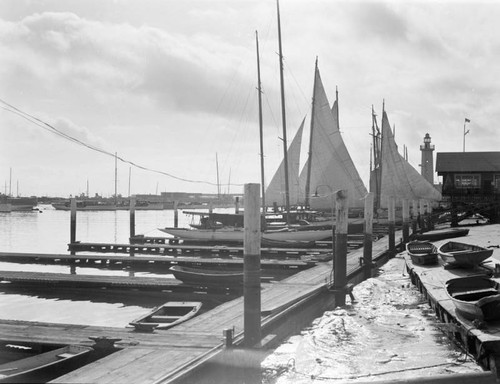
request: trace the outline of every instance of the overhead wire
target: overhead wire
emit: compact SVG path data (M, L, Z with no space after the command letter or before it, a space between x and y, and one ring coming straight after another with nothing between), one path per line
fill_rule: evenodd
M178 180L191 183L204 184L213 186L217 186L217 183L203 180L195 180L177 176L171 173L143 166L130 160L125 159L111 152L87 143L61 131L52 125L35 116L23 111L20 109L0 98L0 102L5 105L0 105L0 108L17 115L25 119L33 124L74 143L105 155L113 157L122 162L142 170L159 174ZM231 184L234 186L242 186L245 184Z

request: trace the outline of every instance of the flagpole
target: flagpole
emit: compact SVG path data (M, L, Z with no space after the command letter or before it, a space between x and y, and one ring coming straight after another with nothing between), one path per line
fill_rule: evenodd
M465 152L465 138L466 134L470 131L466 131L466 123L470 122L471 121L467 118L466 117L464 121L464 125L463 142L463 152Z

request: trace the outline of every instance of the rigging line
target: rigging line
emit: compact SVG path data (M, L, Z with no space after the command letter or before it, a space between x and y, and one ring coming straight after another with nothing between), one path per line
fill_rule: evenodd
M212 182L200 180L193 180L184 178L162 171L157 170L140 165L116 155L115 154L99 148L86 143L60 131L56 128L40 119L33 116L13 106L1 99L0 102L1 102L9 107L0 106L4 110L14 113L34 124L57 135L75 143L81 145L90 149L111 157L115 157L119 160L140 169L151 172L164 175L178 180L193 183L206 184L214 186L218 184ZM242 186L245 184L233 184L233 186Z

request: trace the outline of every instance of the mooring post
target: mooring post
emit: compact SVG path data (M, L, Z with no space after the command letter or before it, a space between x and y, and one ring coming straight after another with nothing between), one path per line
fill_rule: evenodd
M402 228L403 240L404 244L408 243L409 239L409 227L410 223L409 206L409 200L403 197L402 202Z
M347 243L348 221L348 195L347 190L340 190L336 192L336 208L335 213L336 217L335 232L334 274L335 306L345 306L345 300L347 280Z
M178 228L178 202L176 199L174 202L174 228Z
M211 200L209 203L209 213L213 213L213 203Z
M373 232L374 196L373 192L369 192L365 197L364 208L364 234L363 251L363 255L364 275L366 279L371 277L372 269L372 260Z
M239 212L239 196L236 196L235 199L235 214L238 214Z
M395 239L395 198L391 196L391 197L388 198L388 238L389 252L392 257L396 254Z
M412 234L418 233L417 232L418 213L417 205L418 207L418 202L417 200L413 200L412 203Z
M260 347L261 339L261 297L260 274L261 219L260 210L260 184L250 183L244 185L244 344L246 348L256 348Z
M135 235L135 214L136 200L136 196L131 196L129 199L130 220L130 238L133 238Z
M419 202L419 225L421 230L424 231L426 230L425 219L425 211L424 200L420 199Z
M77 207L76 200L75 198L71 198L70 203L70 244L74 244L76 241L76 221ZM75 255L75 251L71 251L71 255Z
M133 239L131 238L135 237L135 216L136 200L136 196L130 196L129 198L129 202L130 222L130 239L129 241ZM132 249L132 245L131 243L130 252L130 256L134 256L134 252Z

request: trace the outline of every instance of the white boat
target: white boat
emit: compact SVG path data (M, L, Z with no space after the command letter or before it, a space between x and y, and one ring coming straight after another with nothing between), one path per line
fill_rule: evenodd
M151 332L155 329L166 329L170 328L195 316L201 308L202 304L201 302L167 302L155 308L146 314L131 322L130 325L134 326L137 331L144 331Z
M167 227L158 230L171 235L179 239L212 242L230 242L243 243L244 237L244 229L239 227L226 227L218 229L205 229L177 228ZM308 242L325 240L332 237L332 229L320 230L305 230L281 229L273 231L265 231L262 233L261 240L282 241L304 241Z

